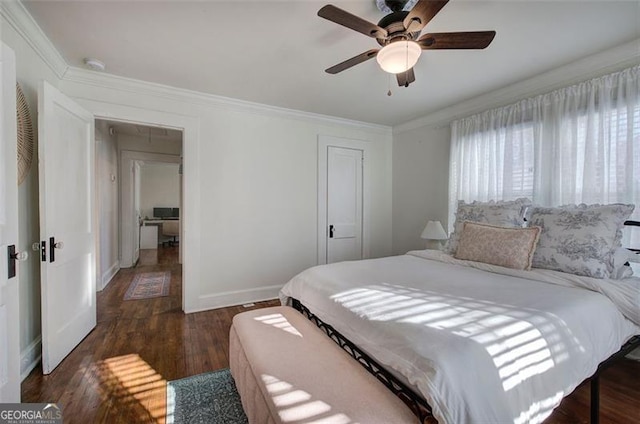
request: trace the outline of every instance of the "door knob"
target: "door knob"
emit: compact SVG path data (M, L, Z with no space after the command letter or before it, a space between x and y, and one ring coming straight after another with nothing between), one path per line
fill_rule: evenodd
M9 256L13 259L17 261L23 261L27 260L29 256L28 252L24 251L20 252L17 252Z
M57 242L55 243L54 243L53 247L60 250L64 248L64 243L62 242Z

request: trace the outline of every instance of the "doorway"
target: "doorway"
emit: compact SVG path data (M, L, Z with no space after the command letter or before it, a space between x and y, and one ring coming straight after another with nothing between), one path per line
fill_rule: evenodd
M178 232L172 238L178 250L178 258L181 263L183 245L181 239L183 204L183 189L182 168L183 136L180 130L119 121L96 119L96 127L98 190L99 229L98 289L104 288L119 269L134 267L140 256L141 229L146 233L154 232L153 246L145 246L152 249L163 241L163 222L168 222L167 227L177 224ZM168 210L172 213L159 213ZM156 210L159 216L153 216Z

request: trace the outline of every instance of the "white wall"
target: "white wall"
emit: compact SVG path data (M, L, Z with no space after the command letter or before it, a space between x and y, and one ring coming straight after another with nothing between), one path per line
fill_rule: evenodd
M18 33L3 16L0 21L2 41L11 47L16 52L16 63L17 79L21 86L30 109L35 136L35 154L30 171L24 182L18 188L19 213L18 250L29 252L29 259L19 263L18 275L19 279L21 372L23 379L36 364L40 356L41 325L40 304L40 265L38 252L31 251L31 244L39 241L38 161L37 156L37 93L38 85L41 80L46 80L54 86L58 86L59 78L45 62Z
M186 310L193 311L277 296L280 287L296 274L317 263L317 142L319 134L363 140L372 144L371 156L365 166L371 168L370 257L390 255L392 239L391 204L391 169L392 141L390 128L325 117L219 98L105 75L97 76L75 69L65 77L61 89L98 114L114 116L120 110L130 110L132 115L153 117L160 113L176 119L187 119L195 124L185 132L183 144L185 161L183 222L185 247L184 255L185 279L189 288L184 297ZM91 78L98 78L101 83L91 83Z
M180 207L180 186L179 165L174 164L154 163L149 163L145 162L141 168L140 200L141 216L146 217L153 217L153 207Z
M419 238L428 220L438 220L447 229L448 199L448 185L450 130L448 126L433 127L425 126L394 134L393 151L393 254L403 254L410 250L425 249L426 241Z
M99 235L100 239L97 289L101 290L108 284L119 269L118 216L118 168L117 141L115 136L110 135L107 121L97 120L95 129L96 147L96 161L98 196Z

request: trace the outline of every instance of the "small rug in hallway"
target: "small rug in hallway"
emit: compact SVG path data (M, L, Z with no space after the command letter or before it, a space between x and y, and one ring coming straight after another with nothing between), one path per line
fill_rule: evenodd
M132 300L145 299L157 297L168 296L171 277L171 271L165 271L163 272L151 272L135 274L134 278L127 291L124 297L124 300Z
M239 395L229 369L225 369L197 375L177 380L167 382L167 424L189 424L193 423L212 424L247 424L248 420L243 410Z

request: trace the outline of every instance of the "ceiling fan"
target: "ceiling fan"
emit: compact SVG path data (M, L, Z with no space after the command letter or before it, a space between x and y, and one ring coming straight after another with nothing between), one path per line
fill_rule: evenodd
M328 74L336 74L365 61L375 57L383 70L396 75L399 86L408 87L415 79L413 67L417 62L422 50L451 49L484 49L490 44L495 36L495 31L427 33L420 36L421 31L450 0L418 0L410 11L403 10L410 0L385 0L384 4L391 12L380 20L377 25L332 5L327 5L318 10L318 16L326 19L376 39L382 48L369 50L325 70Z

